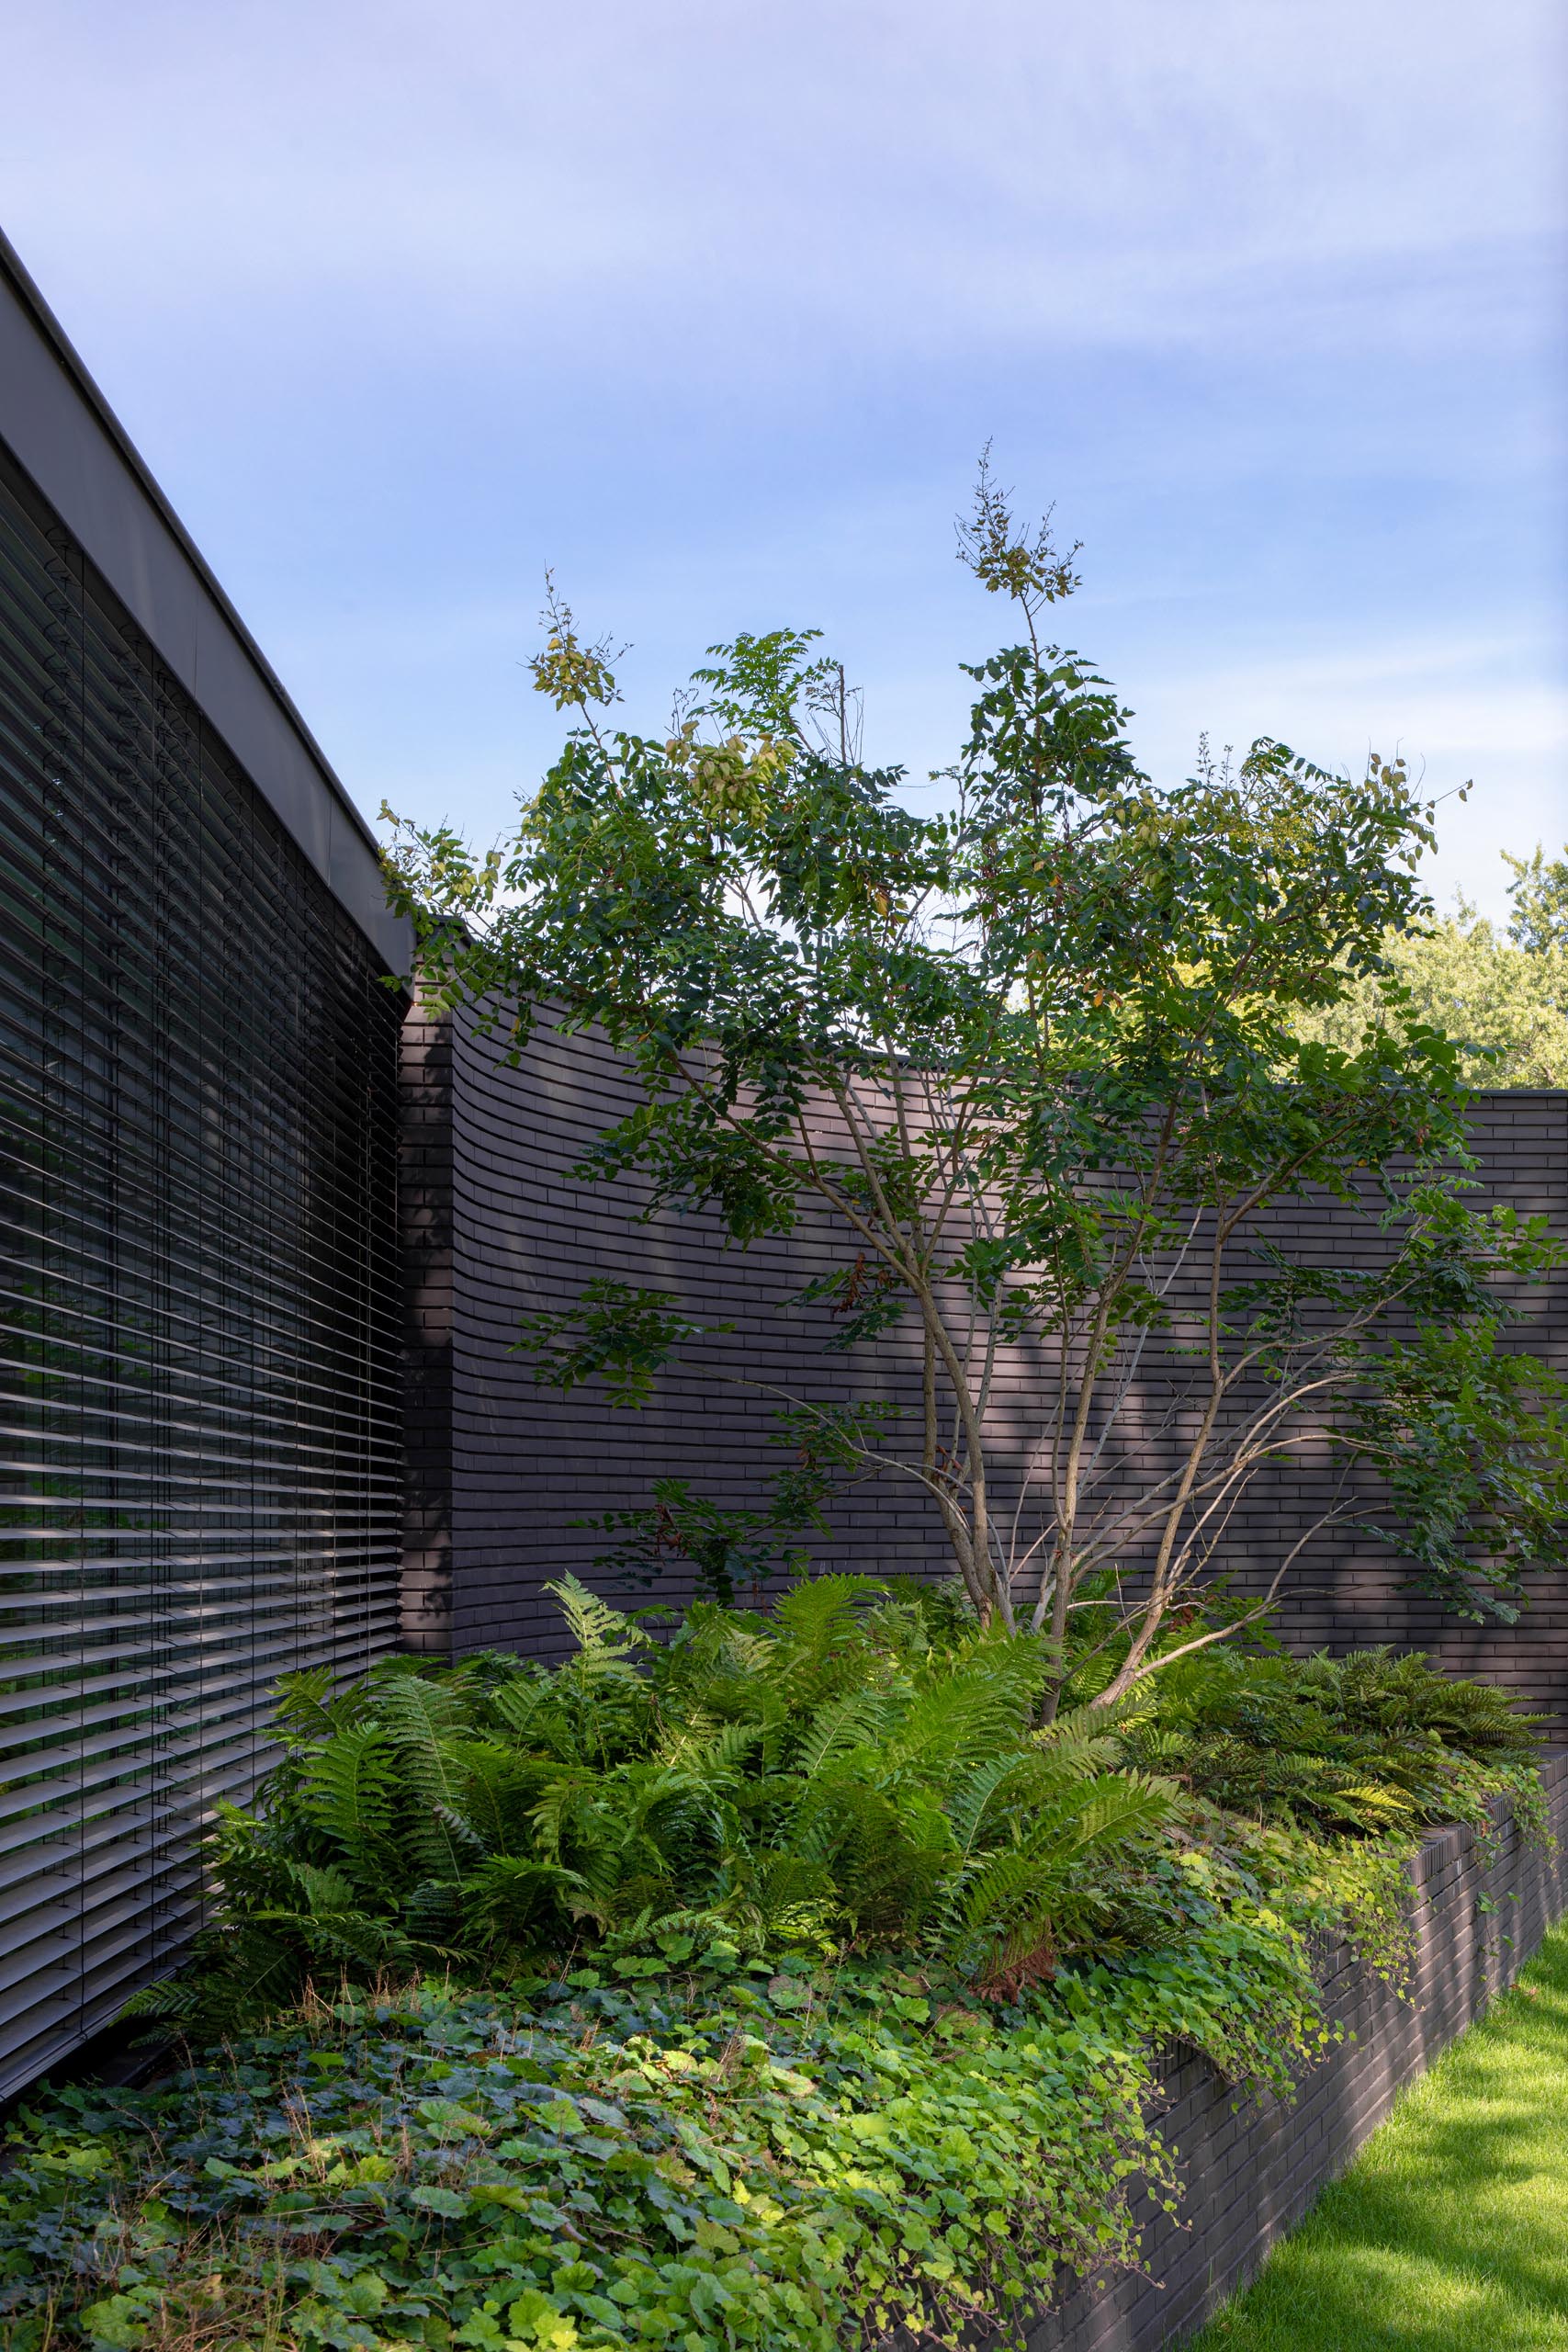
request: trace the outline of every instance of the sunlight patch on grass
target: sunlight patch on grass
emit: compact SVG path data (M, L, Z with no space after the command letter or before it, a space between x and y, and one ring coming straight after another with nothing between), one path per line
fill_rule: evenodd
M1568 2352L1568 1927L1554 1930L1520 1983L1406 2095L1342 2181L1326 2189L1302 2227L1276 2249L1254 2285L1190 2344L1189 2352Z

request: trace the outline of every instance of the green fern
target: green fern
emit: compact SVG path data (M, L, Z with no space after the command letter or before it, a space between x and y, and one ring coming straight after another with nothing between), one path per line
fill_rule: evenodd
M796 1771L807 1781L816 1777L834 1758L873 1743L887 1723L888 1706L885 1695L875 1690L856 1691L835 1699L817 1709L803 1728L795 1759Z
M577 1650L576 1671L590 1674L621 1669L648 1643L648 1637L635 1621L590 1591L573 1576L570 1574L545 1586L543 1589L558 1601Z
M393 1793L397 1781L397 1760L392 1745L379 1729L363 1724L348 1726L305 1756L298 1791L298 1804L333 1842L345 1865L360 1882L378 1883L385 1871L397 1866L393 1831Z
M281 1677L276 1687L276 1715L279 1735L292 1742L313 1739L330 1740L362 1721L367 1703L367 1687L356 1683L341 1689L330 1666L298 1670Z
M319 1671L288 1679L276 1722L284 1754L255 1809L218 1806L208 1854L221 1912L179 1985L146 1996L140 2011L203 2032L227 2032L298 1996L301 1986L435 1966L463 1973L559 1967L566 1953L603 1940L615 1955L709 1942L752 1953L892 1947L956 1962L995 1990L1167 1933L1169 1837L1202 1831L1193 1796L1260 1819L1373 1837L1455 1805L1485 1818L1473 1774L1485 1769L1530 1803L1524 1726L1506 1700L1379 1651L1338 1662L1196 1653L1115 1707L1081 1707L1041 1726L1044 1649L860 1577L801 1582L765 1617L703 1603L661 1642L569 1577L554 1589L576 1649L550 1669L488 1653L455 1666L390 1659L345 1690Z
M1428 1820L1485 1818L1484 1789L1503 1786L1510 1760L1531 1755L1535 1722L1508 1693L1438 1673L1425 1658L1376 1647L1336 1659L1321 1654L1304 1660L1215 1650L1173 1665L1158 1677L1155 1707L1120 1725L1121 1752L1134 1764L1168 1772L1208 1800L1259 1820L1323 1832L1376 1837Z

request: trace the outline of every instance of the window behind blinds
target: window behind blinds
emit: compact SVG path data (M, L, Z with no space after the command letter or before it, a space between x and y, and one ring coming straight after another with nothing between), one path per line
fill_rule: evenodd
M168 1965L200 1915L197 1838L217 1800L245 1795L265 1762L268 1692L280 1671L321 1661L348 1672L393 1645L400 1496L395 1159L397 998L380 984L367 944L22 480L0 471L0 1183L5 1216L0 1368L0 2096L15 2088L113 2016L131 1988Z

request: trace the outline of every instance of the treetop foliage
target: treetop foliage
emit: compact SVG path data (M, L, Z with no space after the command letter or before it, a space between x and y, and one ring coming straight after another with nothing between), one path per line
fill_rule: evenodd
M1568 857L1548 862L1539 845L1529 860L1505 855L1516 876L1508 888L1514 906L1503 938L1461 893L1452 914L1386 938L1384 974L1362 973L1336 1005L1299 1017L1302 1035L1348 1048L1369 1029L1383 1028L1402 1009L1450 1032L1460 1048L1459 1068L1467 1083L1479 1087L1568 1086Z
M1361 777L1332 774L1269 738L1162 784L1139 768L1115 691L1082 655L1040 639L1039 621L1077 582L1045 526L1022 531L987 468L958 550L986 590L1011 601L1022 635L970 664L971 723L933 808L916 808L901 771L865 760L860 704L812 632L781 629L717 646L659 734L622 727L608 646L586 646L553 590L536 683L574 722L509 844L480 857L447 828L400 827L389 862L394 900L415 921L426 998L490 1023L520 1056L536 1019L604 1031L639 1082L637 1105L597 1139L582 1172L649 1179L653 1206L710 1212L736 1245L825 1219L842 1253L810 1292L849 1345L912 1324L924 1364L920 1429L852 1428L807 1396L780 1398L792 1415L819 1415L824 1456L926 1494L976 1608L1046 1634L1065 1657L1069 1618L1109 1571L1127 1596L1115 1697L1164 1656L1159 1629L1219 1572L1235 1511L1258 1479L1302 1453L1328 1453L1345 1474L1310 1531L1263 1564L1274 1592L1335 1527L1367 1526L1399 1544L1426 1587L1470 1614L1512 1611L1527 1568L1557 1556L1568 1492L1564 1390L1542 1364L1502 1346L1513 1284L1539 1277L1560 1254L1542 1225L1469 1204L1466 1049L1402 984L1392 944L1421 934L1430 913L1415 872L1435 821L1401 761L1372 757ZM700 1337L669 1295L599 1283L570 1311L528 1321L539 1376L633 1401ZM1025 1466L998 1457L989 1401L1005 1351L1022 1346L1038 1370L1041 1425ZM1326 1193L1362 1236L1338 1264L1291 1248L1279 1211ZM1551 929L1555 868L1520 873L1517 919L1532 938ZM1136 1428L1164 1456L1132 1501L1111 1477ZM821 1509L820 1493L794 1521L773 1514L781 1548ZM692 1542L728 1556L688 1508Z

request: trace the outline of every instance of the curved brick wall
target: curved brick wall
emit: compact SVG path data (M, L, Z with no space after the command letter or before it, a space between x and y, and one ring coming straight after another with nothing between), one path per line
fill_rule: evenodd
M602 1040L538 1035L520 1069L508 1069L496 1043L414 1015L406 1028L403 1192L411 1303L410 1452L412 1485L405 1601L406 1636L418 1645L553 1647L556 1621L539 1586L567 1566L586 1577L605 1540L570 1525L575 1517L645 1503L655 1476L680 1476L728 1503L750 1501L780 1459L768 1439L773 1402L758 1382L819 1397L886 1396L908 1408L907 1446L918 1430L918 1348L911 1327L849 1357L822 1351L835 1327L828 1312L789 1303L811 1274L842 1260L820 1225L736 1251L709 1217L637 1219L645 1197L633 1182L582 1186L568 1173L587 1145L628 1102L626 1078ZM1517 1630L1469 1629L1399 1592L1399 1565L1359 1537L1323 1549L1286 1612L1292 1641L1342 1648L1382 1640L1433 1649L1455 1668L1512 1682L1568 1723L1568 1589L1552 1578ZM613 1412L590 1391L564 1398L535 1386L528 1363L509 1352L522 1310L567 1304L593 1274L670 1290L699 1317L736 1327L705 1352L714 1377L671 1376L641 1412ZM1568 1093L1522 1091L1481 1097L1475 1129L1485 1193L1549 1216L1568 1235ZM816 1555L821 1564L944 1575L948 1557L936 1515L919 1491L886 1482L845 1495ZM1314 1510L1324 1467L1303 1463L1258 1487L1228 1530L1224 1562L1244 1577ZM998 1378L992 1417L1015 1471L1038 1421L1042 1386L1026 1356L1014 1356ZM1374 1233L1327 1201L1296 1215L1292 1241L1334 1258L1376 1247ZM1560 1281L1526 1338L1568 1370L1568 1283ZM1159 1441L1131 1444L1124 1476L1145 1473ZM688 1590L672 1573L658 1596L679 1603Z
M882 1395L919 1407L919 1353L908 1334L892 1334L878 1365L821 1352L833 1318L787 1303L811 1274L835 1262L820 1232L727 1250L711 1218L637 1220L646 1194L633 1182L580 1186L567 1171L628 1099L617 1063L597 1040L536 1037L522 1070L507 1069L494 1043L432 1024L411 1029L407 1057L419 1136L404 1175L420 1355L410 1428L416 1498L410 1553L410 1635L439 1638L439 1594L448 1577L456 1646L550 1646L556 1621L537 1588L568 1566L593 1582L591 1562L606 1539L571 1527L574 1517L646 1503L654 1476L678 1475L726 1503L748 1503L783 1459L768 1440L776 1400L753 1382L829 1397ZM595 1274L673 1291L698 1317L736 1327L702 1351L716 1378L672 1374L642 1410L615 1412L582 1390L564 1398L535 1385L528 1363L508 1351L524 1308L564 1306ZM942 1533L924 1498L913 1488L907 1498L846 1497L822 1560L931 1574L945 1569ZM658 1597L680 1601L691 1588L672 1574ZM655 1595L637 1589L615 1597L646 1601Z

